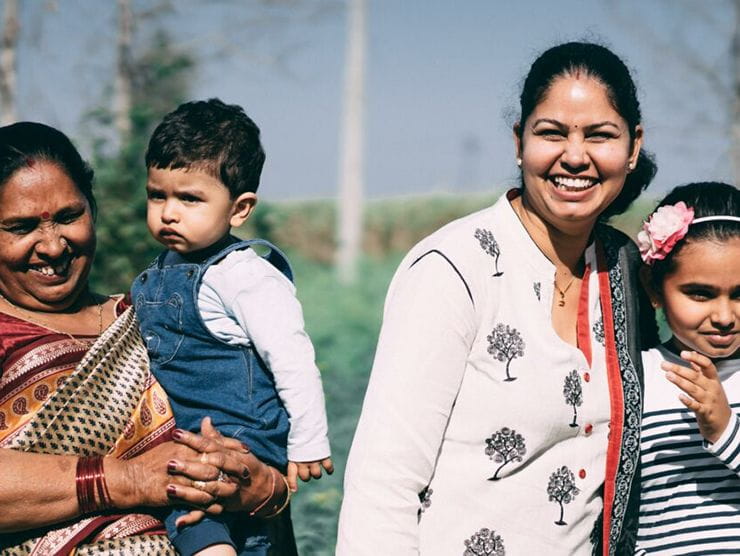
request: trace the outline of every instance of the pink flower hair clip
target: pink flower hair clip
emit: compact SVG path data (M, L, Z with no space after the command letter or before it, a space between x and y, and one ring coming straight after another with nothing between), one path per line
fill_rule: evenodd
M667 205L658 208L643 225L637 236L637 242L642 259L646 264L651 264L656 260L663 260L671 251L678 241L684 237L688 231L689 225L694 221L694 210L681 201L673 205Z

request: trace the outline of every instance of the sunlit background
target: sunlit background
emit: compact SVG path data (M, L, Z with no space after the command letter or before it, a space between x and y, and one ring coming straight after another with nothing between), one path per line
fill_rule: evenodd
M577 1L411 0L117 0L4 0L1 16L3 43L0 59L0 116L4 121L33 120L56 126L69 134L97 170L99 252L92 280L102 291L121 291L158 250L145 231L143 150L150 130L162 115L184 100L214 97L242 105L261 128L268 157L260 191L261 202L245 235L263 235L287 249L296 268L297 285L324 378L337 474L300 490L294 505L294 520L301 554L332 554L344 463L360 407L379 327L385 288L402 253L420 237L451 219L484 206L517 181L511 136L520 84L529 65L541 50L565 40L594 40L615 49L633 71L642 101L646 147L656 155L659 171L656 180L622 226L632 232L654 199L681 182L712 179L735 182L740 166L740 60L733 49L740 49L738 0ZM338 275L335 261L340 260L345 269Z

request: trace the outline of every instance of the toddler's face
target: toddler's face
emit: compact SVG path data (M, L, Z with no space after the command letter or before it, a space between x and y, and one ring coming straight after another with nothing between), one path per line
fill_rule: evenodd
M735 238L721 243L705 240L688 243L675 257L676 270L665 277L660 301L673 334L673 341L677 348L694 350L713 358L726 358L740 355L740 252L740 238Z
M232 200L228 190L220 181L205 172L197 170L149 168L148 172L147 191L147 225L153 237L168 248L181 254L196 251L209 246L219 240L229 231L232 218L237 210L236 200Z

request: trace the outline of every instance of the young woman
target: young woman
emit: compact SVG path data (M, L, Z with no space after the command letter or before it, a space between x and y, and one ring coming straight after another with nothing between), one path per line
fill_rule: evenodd
M521 115L513 130L517 161L521 169L522 187L503 196L494 206L449 224L417 245L402 263L389 289L375 362L347 468L337 551L339 555L563 554L622 553L635 531L625 517L636 515L634 477L637 464L640 406L639 311L634 277L638 259L629 239L598 222L625 209L651 181L656 166L641 152L643 133L634 83L624 63L607 48L587 43L564 43L545 52L532 64L520 97Z

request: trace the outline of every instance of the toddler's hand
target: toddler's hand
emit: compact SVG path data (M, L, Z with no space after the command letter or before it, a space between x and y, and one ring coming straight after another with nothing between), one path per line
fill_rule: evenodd
M307 482L312 478L317 479L321 478L322 474L322 467L328 474L332 474L334 470L333 464L331 458L326 458L319 461L303 462L288 462L287 478L289 486L292 492L298 491L297 477L300 477L302 481Z
M668 362L662 362L661 367L666 371L666 378L675 384L685 393L679 396L680 401L695 413L700 432L707 441L713 443L718 440L729 423L732 413L726 395L715 366L708 357L692 351L681 351L680 356L690 364L691 368Z

